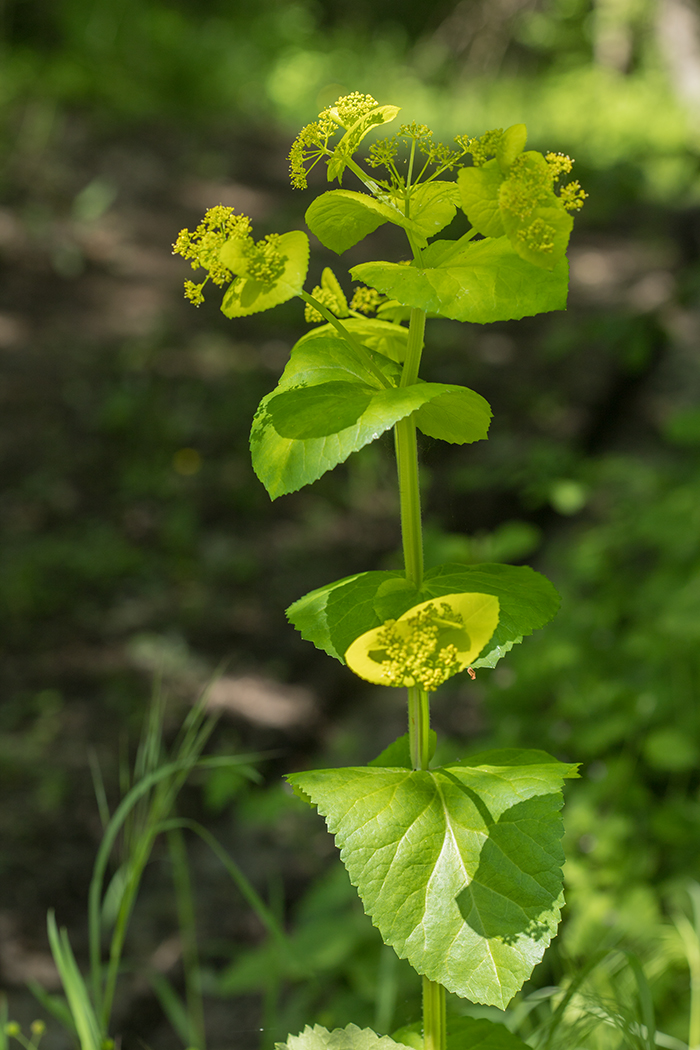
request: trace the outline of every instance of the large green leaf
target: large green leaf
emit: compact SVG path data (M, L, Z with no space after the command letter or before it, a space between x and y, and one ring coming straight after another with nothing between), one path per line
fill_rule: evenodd
M400 571L373 571L352 576L313 591L296 601L287 611L288 618L305 639L342 661L345 653L355 639L390 619L396 619L420 602L454 593L490 593L499 599L499 622L493 635L474 667L492 667L515 644L550 620L559 608L559 596L548 579L528 567L494 564L484 564L472 567L456 564L446 564L427 571L420 592L411 586Z
M370 1029L361 1029L352 1023L342 1029L338 1028L330 1031L320 1025L308 1026L297 1036L288 1036L286 1043L275 1043L275 1050L396 1050L397 1044L388 1036L379 1036ZM495 1046L492 1050L501 1050Z
M306 212L305 219L309 228L324 245L339 254L357 243L384 223L391 222L421 235L420 227L406 217L396 204L382 202L367 194L341 189L326 192L315 199Z
M272 498L295 491L318 478L390 428L399 420L411 414L433 399L452 394L461 389L443 384L419 383L406 387L382 389L359 383L355 374L348 371L341 382L309 383L302 388L276 390L262 400L254 418L250 439L253 469ZM486 436L489 415L476 403L471 418L473 440ZM355 385L358 391L350 396L349 391ZM316 344L310 343L303 349L316 348Z
M427 771L370 767L313 771L294 774L289 781L313 801L336 839L343 861L368 913L386 941L422 975L473 1001L505 1008L538 963L556 930L562 905L561 792L563 777L576 775L574 766L563 764L540 751L510 751L483 753L461 764Z
M237 277L229 287L223 299L221 310L229 318L241 317L269 309L287 301L297 295L302 291L308 268L309 258L309 243L307 235L301 231L293 231L280 235L278 245L280 253L287 257L282 274L271 286L245 276ZM222 258L226 261L225 244L222 249Z
M565 308L568 284L568 265L563 257L551 271L532 266L514 251L507 236L468 243L457 256L432 266L430 253L437 245L431 245L427 248L425 269L388 262L367 262L353 267L350 272L353 279L362 281L406 306L423 309L430 313L462 321L481 323L521 318L543 312ZM451 242L436 242L439 247Z
M343 320L343 326L365 346L396 362L403 362L406 355L408 328L402 325L371 318L349 318ZM298 347L312 340L330 335L337 340L338 336L337 331L333 325L328 324L312 329L299 340L296 345Z

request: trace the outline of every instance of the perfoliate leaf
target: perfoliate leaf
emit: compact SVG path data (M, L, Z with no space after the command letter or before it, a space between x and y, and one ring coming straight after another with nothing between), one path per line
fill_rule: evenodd
M412 386L381 389L358 383L356 375L348 371L343 382L311 383L300 389L279 388L261 401L254 419L250 439L253 469L273 499L280 495L292 492L314 481L404 418L435 398L459 389L442 384L418 383ZM357 385L357 392L349 397L350 385Z
M352 642L345 654L346 664L359 676L376 684L397 687L419 686L427 692L433 692L450 677L471 665L490 639L498 622L499 602L493 595L473 593L456 593L443 596L439 601L431 600L414 606L401 616L362 634Z
M493 1022L485 1018L461 1017L447 1017L447 1050L528 1050L528 1045L512 1033L502 1024Z
M329 325L313 329L301 338L292 349L290 358L279 381L277 391L335 381L351 381L381 389L376 378L350 344L341 338L333 326ZM375 351L372 356L375 363L389 376L401 375L394 361L386 359ZM353 318L342 323L351 330Z
M496 159L492 159L480 167L462 168L458 176L458 186L461 196L461 205L469 221L475 229L485 237L502 237L505 233L500 211L499 196L500 187L503 181L503 173Z
M361 1029L352 1023L342 1029L338 1028L330 1031L319 1025L307 1026L299 1036L288 1036L286 1043L275 1043L275 1050L396 1050L397 1044L388 1036L379 1036L370 1029Z
M299 599L287 611L287 616L304 638L342 662L344 654L357 637L381 625L388 619L397 618L421 602L460 592L491 594L499 600L499 622L491 638L472 667L491 667L517 643L550 620L559 608L559 596L548 579L528 567L493 564L484 564L473 567L449 563L426 571L421 591L417 591L399 570L361 573L318 589Z
M397 362L405 361L408 331L405 326L371 318L349 318L343 320L344 327L350 332L365 346ZM335 327L329 324L310 329L297 343L297 347L313 339L331 336L336 340L339 338ZM400 369L395 374L400 376Z
M271 397L266 403L272 425L280 437L302 440L323 437L334 434L355 424L370 404L376 389L353 382L339 381L283 391Z
M563 777L576 775L574 766L563 764L540 751L510 751L484 753L459 764L424 772L374 767L325 770L294 774L289 780L311 797L336 838L343 861L370 917L388 943L420 973L473 1001L505 1008L538 963L556 930L562 905L561 792Z
M322 289L328 292L332 295L336 302L333 312L338 318L346 318L350 315L347 300L342 288L336 276L330 267L325 267L322 272L321 285Z
M432 237L449 224L455 216L457 207L460 203L460 192L455 182L435 181L418 185L411 195L410 210L410 218L422 235L419 245L421 247Z
M305 220L309 228L323 245L340 254L357 243L384 223L389 222L411 230L420 236L420 229L412 220L408 219L396 205L382 202L368 194L341 189L326 192L315 199L306 211Z
M362 281L406 306L423 309L430 313L462 321L481 323L520 318L566 307L569 265L561 258L552 271L535 268L515 252L506 236L469 243L455 258L431 267L429 253L437 246L441 247L451 242L435 242L426 251L426 268L421 270L415 266L383 262L368 262L353 267L350 272L353 279Z
M264 284L251 278L243 276L236 278L226 292L221 308L222 312L229 318L241 317L266 310L285 302L297 295L302 291L308 268L309 258L309 243L307 235L301 231L293 231L280 235L278 245L280 253L287 257L282 275L271 284ZM230 244L232 253L237 244L231 241L222 247L222 261L226 262L225 251ZM238 265L238 254L231 258Z

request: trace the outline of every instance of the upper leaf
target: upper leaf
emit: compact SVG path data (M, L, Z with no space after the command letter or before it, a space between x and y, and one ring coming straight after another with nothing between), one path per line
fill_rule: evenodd
M307 379L304 388L289 388L289 382L263 399L255 415L250 438L253 468L273 499L311 483L404 418L434 399L460 389L443 384L418 383L410 386L381 389L358 381L356 373L347 372L341 382L319 382ZM467 424L480 438L486 435L489 415L477 406ZM310 342L305 349L316 346Z
M354 350L328 327L310 332L297 343L276 389L264 398L257 411L251 431L253 468L273 499L312 482L405 417L436 399L437 409L418 424L439 436L450 433L450 441L474 441L486 436L490 419L490 407L479 395L456 386L420 382L409 387L383 388ZM382 322L359 322L360 330L369 323L373 338L394 340L400 347L404 328ZM396 363L373 350L373 360L394 382L400 372Z
M361 1029L352 1023L342 1029L338 1028L330 1031L320 1025L308 1026L297 1036L288 1036L286 1043L275 1043L275 1050L396 1050L398 1044L388 1036L379 1036L370 1029ZM493 1050L501 1050L495 1046Z
M422 589L418 592L399 570L368 572L349 577L313 591L297 601L287 611L287 616L304 638L341 661L353 641L366 632L380 626L388 619L397 618L422 601L460 592L491 594L499 600L499 622L491 638L473 667L492 667L515 644L550 620L559 608L559 596L548 579L528 567L493 564L484 564L472 567L449 563L430 570L425 575Z
M420 228L392 203L384 203L365 193L340 189L326 192L315 199L306 212L305 219L309 228L324 245L339 254L355 244L386 222L391 222L420 234Z
M563 777L576 775L575 767L561 763L542 752L509 751L484 753L459 764L427 772L375 767L299 772L288 779L313 799L335 837L344 863L368 913L386 941L420 973L471 1000L504 1008L529 976L556 930L562 905L561 788Z
M566 307L568 280L568 266L565 259L561 259L552 271L534 268L514 251L507 237L472 242L453 256L431 267L429 252L444 245L451 246L442 249L445 254L460 242L435 242L426 251L426 269L386 262L368 262L353 267L350 272L353 279L362 281L407 306L423 309L430 313L462 321L482 323L520 318Z
M248 276L238 276L229 287L222 303L221 310L229 318L241 317L269 309L291 299L302 291L308 268L309 258L309 243L307 235L301 231L292 231L280 236L277 242L278 251L286 258L281 275L271 283L265 283ZM241 264L239 239L232 239L223 246L220 253L223 262L227 263L227 252L230 252L232 263L237 269Z

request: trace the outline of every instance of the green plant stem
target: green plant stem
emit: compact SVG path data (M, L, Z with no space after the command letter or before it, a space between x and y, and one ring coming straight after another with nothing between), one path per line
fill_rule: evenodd
M366 347L350 333L334 315L311 295L304 290L297 294L302 300L311 306L321 314L327 322L334 326L342 337L358 355L363 363L381 384L383 388L387 389L392 385L372 359Z
M423 555L418 460L417 455L416 424L411 416L396 423L395 431L403 548L406 576L417 588L421 588L423 577ZM429 761L429 730L430 722L428 693L416 686L408 687L409 731L410 753L414 770L427 770ZM439 984L423 976L423 1029L425 1050L446 1050L445 989ZM425 310L413 309L411 313L406 358L400 384L403 388L417 382L423 345L426 316Z
M409 743L412 765L415 770L427 770L429 762L429 731L430 723L428 694L416 686L408 688Z
M436 982L431 981L424 975L423 980L423 1024L424 1050L446 1050L446 1013L445 990L443 986Z

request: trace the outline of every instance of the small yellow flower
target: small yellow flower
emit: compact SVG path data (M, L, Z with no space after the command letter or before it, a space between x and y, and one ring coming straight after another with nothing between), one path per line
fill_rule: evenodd
M427 692L434 691L451 676L468 667L476 658L492 636L499 620L499 602L495 596L478 593L455 593L419 604L395 620L389 620L380 627L366 632L354 641L345 653L346 664L359 676L373 683L396 687L417 685Z

